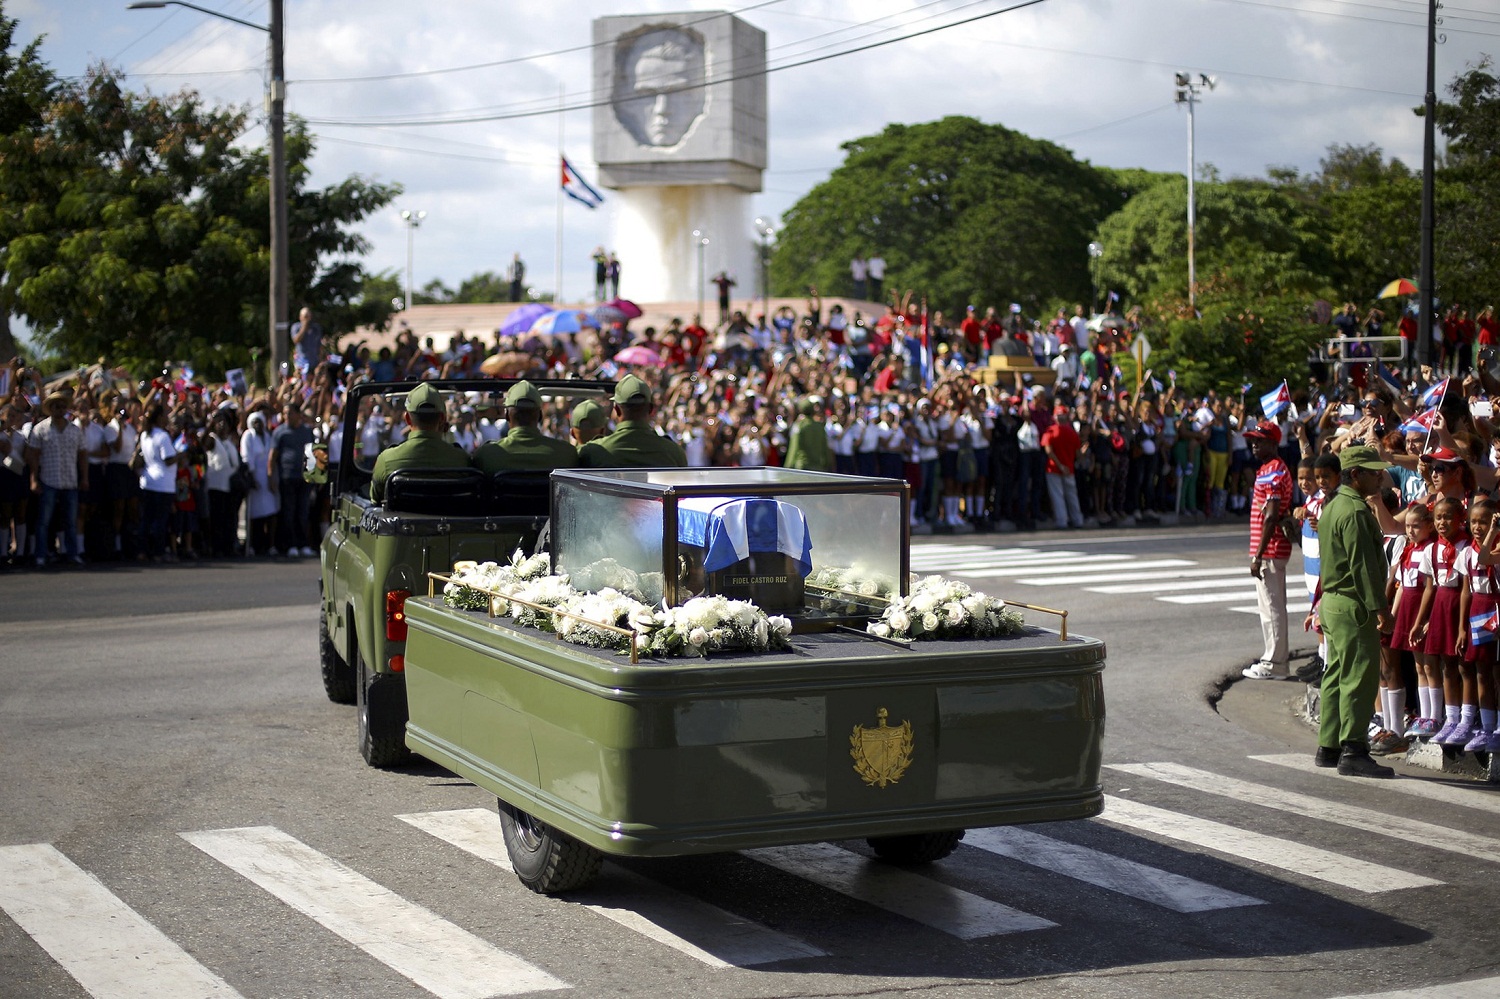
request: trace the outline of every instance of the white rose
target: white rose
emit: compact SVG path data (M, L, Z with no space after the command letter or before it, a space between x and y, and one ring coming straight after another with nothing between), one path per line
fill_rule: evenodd
M867 630L870 634L884 638L890 636L891 630L889 626L883 623L877 622L868 625Z
M878 592L878 586L876 582L866 580L860 583L857 588L859 594L865 596L875 596Z
M910 602L912 611L919 614L926 614L931 611L937 605L937 601L930 593L922 592L913 596Z
M687 640L690 645L696 648L700 648L706 644L709 640L709 634L703 627L694 627L688 633Z
M763 618L756 620L753 628L754 638L757 646L766 646L769 642L769 623Z
M957 626L963 623L967 615L961 604L955 602L949 604L946 609L946 615L948 624L952 626Z
M767 619L768 623L773 632L783 639L788 638L792 632L792 624L789 618L782 616L774 616Z
M746 602L737 602L734 611L734 623L741 628L751 629L757 624L759 615L757 609L753 604Z
M888 615L887 620L890 627L894 632L901 633L907 632L911 625L911 616L904 611L900 610L896 610Z
M922 618L923 630L930 632L935 631L939 625L939 620L936 614L929 612L923 614Z

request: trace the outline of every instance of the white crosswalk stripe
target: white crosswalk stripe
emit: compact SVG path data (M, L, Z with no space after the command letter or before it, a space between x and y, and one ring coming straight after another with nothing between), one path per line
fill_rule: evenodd
M1409 818L1393 823L1389 813L1340 803L1275 787L1244 781L1173 763L1147 763L1143 764L1109 764L1108 769L1162 781L1203 793L1228 797L1236 800L1397 839L1403 842L1500 863L1500 840Z
M181 833L185 840L253 883L441 999L473 999L568 988L563 981L383 887L272 826Z
M1271 836L1219 822L1200 818L1113 795L1107 795L1101 820L1243 859L1369 894L1443 884L1436 880L1283 838Z
M1426 779L1400 776L1394 779L1380 782L1380 790L1389 790L1451 805L1500 814L1500 797L1477 788L1455 786ZM1335 769L1317 767L1309 754L1280 754L1274 755L1251 756L1251 759L1316 774L1320 777L1347 780L1340 777Z
M1043 835L1021 827L995 827L968 831L964 840L965 844L1179 912L1199 912L1264 904L1263 900L1224 889L1096 850Z
M240 995L53 846L36 844L0 847L0 907L95 999L231 999Z
M898 868L883 865L836 846L825 843L744 851L746 856L851 897L966 940L1055 927L1056 923Z
M746 967L799 958L825 956L826 952L793 937L747 921L713 905L662 886L617 866L610 867L609 881L623 883L623 890L611 894L599 887L570 895L568 900L711 967ZM488 809L466 809L396 816L403 821L506 871L513 870L504 847L498 813Z

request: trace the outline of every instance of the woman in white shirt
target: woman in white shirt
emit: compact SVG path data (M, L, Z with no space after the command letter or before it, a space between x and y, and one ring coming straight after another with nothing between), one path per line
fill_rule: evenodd
M144 463L139 479L141 491L141 543L142 557L155 561L161 560L174 561L176 556L167 551L168 533L173 504L176 497L176 473L177 451L166 428L168 414L165 405L157 402L148 410L146 428L138 446Z
M234 428L227 414L221 412L212 419L207 445L205 477L209 499L209 544L211 556L221 558L232 557L236 552L236 530L239 510L244 497L236 491L234 480L237 470L243 464L234 436Z
M273 543L275 520L280 508L278 496L272 491L268 476L268 461L272 446L271 436L266 428L266 418L264 412L253 412L248 418L248 427L240 440L240 456L254 476L254 486L247 497L248 544L257 556L274 553Z

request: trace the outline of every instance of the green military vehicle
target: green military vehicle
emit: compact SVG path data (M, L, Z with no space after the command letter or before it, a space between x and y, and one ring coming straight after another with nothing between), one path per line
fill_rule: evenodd
M320 665L326 693L333 702L357 704L360 754L372 767L398 766L410 757L404 738L407 710L404 662L407 628L404 604L413 592L426 592L426 573L449 568L455 561L505 558L518 548L530 552L543 530L550 510L547 473L483 473L473 468L406 468L389 476L380 502L369 498L376 457L399 436L406 394L420 383L437 387L448 401L457 394L482 402L498 398L516 381L487 379L360 384L350 390L339 435L329 445L332 523L321 545ZM535 379L531 381L547 399L604 398L613 388L609 382Z
M460 586L477 577L433 572L424 595L406 600L407 746L498 797L503 838L519 880L537 892L562 892L588 883L606 856L658 857L864 837L882 860L906 864L930 863L954 851L966 828L1081 818L1100 813L1104 643L1037 626L1011 618L1005 637L948 636L932 614L934 640L894 640L897 617L942 580L913 584L909 572L908 496L905 482L771 468L556 470L551 475L550 575L512 589ZM582 627L565 604L549 618L523 596L560 583L580 600L618 601L617 590L637 593L642 604L689 620L722 597L754 602L784 637L761 651L719 651L704 657L675 657L650 632L643 643L632 622L620 649L572 643ZM963 616L952 602L932 610Z

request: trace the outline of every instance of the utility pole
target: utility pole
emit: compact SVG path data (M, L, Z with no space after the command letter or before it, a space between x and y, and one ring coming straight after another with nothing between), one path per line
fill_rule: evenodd
M414 243L414 231L419 228L427 213L423 210L413 212L409 210L402 210L401 217L408 229L405 293L403 309L409 311L414 304L413 269Z
M1189 167L1187 177L1187 236L1188 292L1190 309L1196 312L1195 227L1195 179L1196 167L1195 144L1195 106L1203 89L1213 90L1216 85L1216 79L1199 73L1198 82L1194 83L1189 73L1175 73L1176 103L1187 105L1188 113L1188 147Z
M1435 49L1437 42L1437 0L1428 0L1426 56L1426 81L1423 122L1424 132L1420 232L1420 271L1418 285L1418 329L1416 360L1419 365L1428 363L1431 355L1433 314L1435 298L1434 249L1435 208L1434 203L1435 133Z

